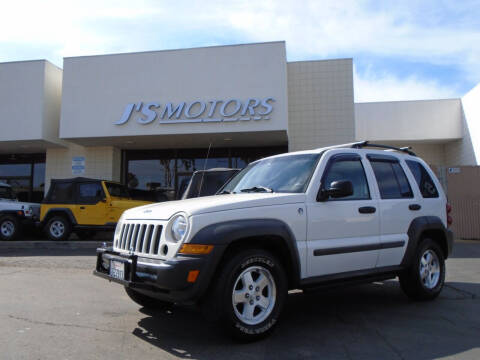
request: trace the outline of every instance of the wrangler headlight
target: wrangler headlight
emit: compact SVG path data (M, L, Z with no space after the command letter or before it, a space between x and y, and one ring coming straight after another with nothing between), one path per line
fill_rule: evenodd
M185 236L187 232L188 226L188 222L187 218L183 215L176 215L171 221L171 235L172 239L176 242L182 241Z

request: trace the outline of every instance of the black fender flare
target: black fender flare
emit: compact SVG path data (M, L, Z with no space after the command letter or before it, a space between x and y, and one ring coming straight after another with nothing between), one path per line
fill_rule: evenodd
M61 213L62 215L66 215L72 224L72 225L76 225L78 223L77 222L73 213L70 208L52 208L47 211L47 212L44 217L44 220L42 220L42 224L45 225L49 221L52 216L55 216L55 213Z
M408 267L412 260L416 249L419 243L422 239L423 234L427 231L435 231L441 234L441 242L442 248L446 250L445 255L446 259L452 251L453 243L453 233L448 229L444 225L440 218L436 216L422 216L414 219L411 223L408 230L408 244L403 258L401 264L404 267Z
M281 238L288 251L292 273L286 275L291 279L293 287L299 285L301 273L299 255L296 239L290 228L285 222L275 219L244 219L242 220L235 220L217 223L206 226L197 232L189 242L193 244L201 244L218 245L223 249L219 255L215 265L215 269L229 244L231 244L242 239L263 237L275 242L277 238Z

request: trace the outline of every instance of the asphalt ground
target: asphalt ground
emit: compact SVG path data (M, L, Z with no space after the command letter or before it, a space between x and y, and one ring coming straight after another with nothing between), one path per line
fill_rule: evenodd
M128 298L122 287L93 276L95 243L79 248L72 245L54 249L46 243L40 248L30 247L0 246L0 359L255 359L480 359L480 241L457 241L453 256L447 260L447 283L440 297L432 302L413 303L402 294L397 280L306 294L299 292L290 294L287 306L278 327L270 338L251 344L237 344L204 318L195 308L175 306L163 312L150 312L139 307Z

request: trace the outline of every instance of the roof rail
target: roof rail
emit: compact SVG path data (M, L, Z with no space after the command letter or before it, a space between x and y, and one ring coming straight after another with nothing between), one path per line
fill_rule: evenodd
M411 147L402 147L400 148L392 146L379 144L370 143L369 141L361 141L363 142L352 143L351 147L354 148L359 149L367 147L380 148L398 151L406 153L413 156L417 156L414 152L410 151Z

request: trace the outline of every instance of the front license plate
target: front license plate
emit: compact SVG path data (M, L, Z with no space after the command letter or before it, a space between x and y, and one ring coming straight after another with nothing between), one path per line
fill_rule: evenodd
M125 264L122 262L111 260L110 269L110 276L117 279L124 280L125 278Z

